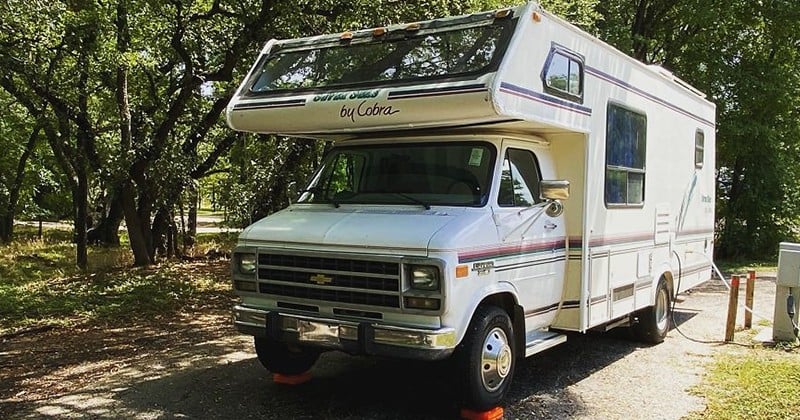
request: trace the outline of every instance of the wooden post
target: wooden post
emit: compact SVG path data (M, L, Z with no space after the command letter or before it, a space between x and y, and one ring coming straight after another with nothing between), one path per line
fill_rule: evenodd
M731 285L729 298L728 309L725 333L725 342L733 342L738 303L738 296L740 280L738 275L733 275L731 281Z
M756 273L753 269L748 272L746 287L745 305L746 307L744 315L744 328L748 329L752 327L752 312L754 297L754 292Z

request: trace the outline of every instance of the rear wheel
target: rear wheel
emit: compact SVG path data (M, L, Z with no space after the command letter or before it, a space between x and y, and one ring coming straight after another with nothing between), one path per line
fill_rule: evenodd
M655 344L663 342L670 327L671 309L671 302L669 290L665 279L661 278L658 283L656 293L654 305L643 309L639 311L635 315L638 321L633 325L631 330L634 338L639 341Z
M458 348L455 356L463 403L466 408L481 411L497 406L505 396L512 380L515 366L516 352L514 345L514 333L511 321L507 313L496 306L480 306L474 315L467 334Z
M307 347L297 346L271 340L265 337L255 337L255 348L259 360L264 367L273 373L288 375L295 375L303 373L309 370L316 362L320 355L320 351Z

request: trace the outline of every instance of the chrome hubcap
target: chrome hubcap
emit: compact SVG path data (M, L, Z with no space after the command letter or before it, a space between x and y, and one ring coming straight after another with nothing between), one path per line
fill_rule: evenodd
M488 333L483 343L481 359L481 377L484 387L489 391L495 391L501 386L510 372L513 360L513 356L506 333L500 327L496 327Z
M666 330L668 321L668 298L666 289L660 288L656 297L655 308L655 317L658 329L661 331Z

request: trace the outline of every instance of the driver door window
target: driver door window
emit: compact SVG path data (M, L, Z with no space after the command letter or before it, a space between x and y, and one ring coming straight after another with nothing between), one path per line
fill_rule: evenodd
M498 197L498 205L502 207L528 207L540 202L539 182L541 178L537 161L533 153L527 150L508 148L504 157L500 179L500 185Z

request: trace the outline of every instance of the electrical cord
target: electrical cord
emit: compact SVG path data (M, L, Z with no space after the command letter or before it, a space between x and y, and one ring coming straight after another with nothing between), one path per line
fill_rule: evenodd
M675 287L671 305L671 318L674 329L684 338L690 341L701 344L731 344L751 348L751 345L733 342L729 342L720 340L707 340L697 339L689 336L682 331L681 330L675 318L675 310L678 292L680 289L682 274L682 263L679 255L674 249L673 251L678 263L678 270L677 287ZM712 266L717 272L717 274L730 290L730 287L724 280L715 264L712 261Z
M730 283L726 280L719 269L710 257L704 253L700 253L711 265L715 273L729 291L730 291L731 287ZM772 318L759 313L754 311L751 307L749 307L744 303L740 303L739 306L743 307L745 311L747 311L759 318L764 320L771 321ZM673 253L676 253L677 258L677 253L673 249ZM679 263L680 265L680 260L678 256ZM688 252L693 253L692 250Z

